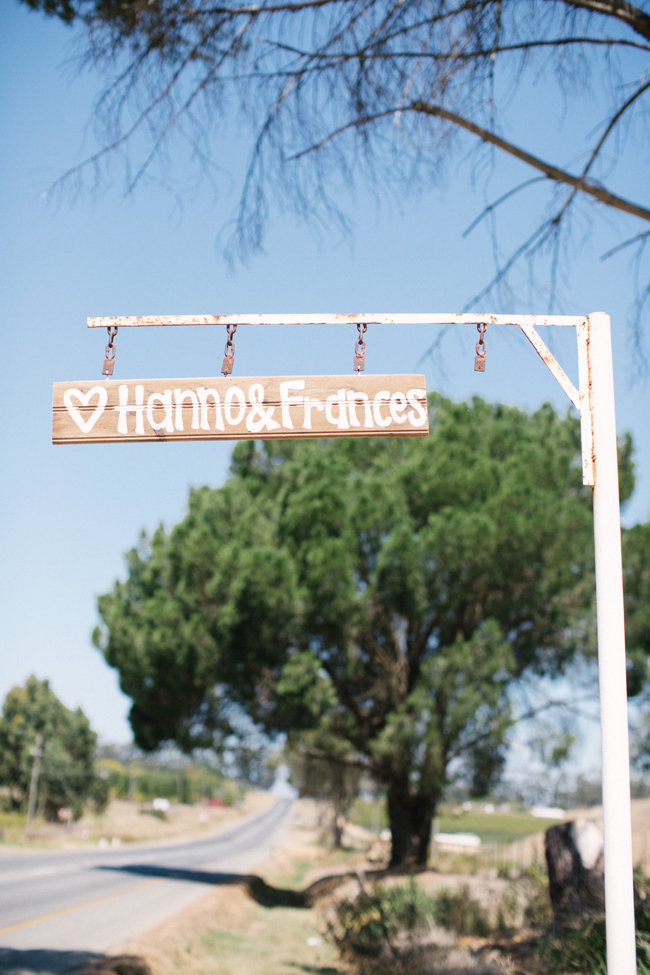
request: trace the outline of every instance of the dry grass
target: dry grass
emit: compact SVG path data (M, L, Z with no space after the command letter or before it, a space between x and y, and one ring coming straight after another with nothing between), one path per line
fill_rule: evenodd
M43 847L68 848L93 844L112 845L195 838L215 832L246 816L263 812L274 800L268 793L248 792L242 801L231 807L173 805L167 813L155 813L150 803L138 803L113 800L102 814L87 813L77 822L68 826L37 821L31 830L28 839L30 844ZM5 843L25 842L23 823L4 831Z
M249 898L245 891L240 889L213 891L187 912L128 947L129 951L136 953L146 961L154 975L267 975L294 975L302 971L343 975L345 969L339 966L334 949L324 941L311 911L292 908L262 908Z

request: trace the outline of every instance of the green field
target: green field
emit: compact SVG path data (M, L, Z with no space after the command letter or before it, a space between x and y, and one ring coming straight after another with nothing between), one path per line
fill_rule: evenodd
M499 812L487 813L478 809L459 811L442 807L435 819L435 832L454 833L476 833L484 844L506 844L546 830L550 826L556 824L559 820L534 817L525 811ZM359 800L355 801L350 816L351 822L377 833L388 826L384 804L382 801Z
M534 817L526 812L500 812L488 813L478 810L456 813L443 808L436 820L436 831L447 833L461 832L478 834L483 844L506 844L546 830L550 826L556 824L559 820Z

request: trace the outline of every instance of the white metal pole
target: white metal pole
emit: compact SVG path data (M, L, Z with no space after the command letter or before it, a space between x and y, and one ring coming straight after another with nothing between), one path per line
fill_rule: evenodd
M584 408L591 411L595 473L593 496L600 698L601 715L607 967L608 975L636 975L636 963L632 852L628 723L627 712L626 671L618 467L610 320L608 314L596 313L589 317L587 340L589 387Z

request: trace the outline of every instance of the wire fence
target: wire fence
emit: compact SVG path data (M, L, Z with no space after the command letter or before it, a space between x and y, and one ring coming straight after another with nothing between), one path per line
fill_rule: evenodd
M481 847L480 854L481 865L501 874L511 872L520 873L534 866L538 865L546 869L545 847L545 833L542 832L511 843L494 845L485 844ZM650 876L650 821L646 829L634 829L632 839L632 854L634 866L642 871L646 876Z
M452 843L436 842L432 844L430 863L433 868L447 873L486 873L493 876L510 877L517 877L536 866L545 873L546 869L545 832L540 832L509 843L483 843L471 850L456 846ZM632 857L634 866L642 871L646 876L650 876L650 821L647 829L635 829L632 838Z

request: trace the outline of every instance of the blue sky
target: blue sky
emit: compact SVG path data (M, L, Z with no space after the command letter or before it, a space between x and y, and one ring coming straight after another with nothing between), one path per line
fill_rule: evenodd
M52 382L100 378L106 335L86 328L86 317L102 315L390 311L397 312L457 312L490 277L490 245L484 231L462 236L487 199L479 182L472 186L470 164L458 165L436 189L377 207L363 187L349 205L355 229L351 237L303 226L290 213L275 212L262 254L231 270L223 259L217 233L236 205L237 174L244 162L239 140L225 141L220 151L229 177L217 202L204 184L184 192L182 209L167 191L151 181L125 199L118 178L102 193L52 198L45 193L54 179L94 148L88 121L100 82L91 72L80 77L68 61L72 34L61 24L33 14L13 0L5 0L0 13L0 170L2 314L0 369L3 414L0 531L2 546L0 697L32 673L47 679L67 707L81 706L103 740L129 741L128 701L89 638L96 621L96 600L124 571L123 556L141 532L181 518L190 486L223 483L232 446L212 443L53 447L50 442ZM424 371L428 386L460 400L473 394L533 409L547 399L564 412L569 403L524 338L513 329L488 330L487 372L473 373L475 329L468 327L449 332L436 359L422 358L438 333L433 327L371 327L367 336L367 370L375 373ZM627 524L650 518L649 380L638 376L637 351L626 326L633 297L633 277L624 257L603 263L599 256L626 234L616 223L598 222L578 227L575 250L563 282L563 313L607 311L613 322L618 429L635 435L638 487L624 515ZM240 328L236 341L236 372L242 376L350 372L356 330L339 328ZM219 374L226 334L213 328L123 330L117 337L116 378L190 377ZM563 134L547 128L542 90L526 124L533 148L564 153ZM647 174L641 157L627 145L622 192L642 200L647 194ZM543 289L529 294L525 287L508 309L485 301L483 311L549 312ZM554 352L577 384L573 330L557 329L552 338ZM523 200L503 223L504 241L512 238L524 217ZM527 177L509 164L489 188L496 197L501 179ZM189 186L191 178L179 153L177 186Z

